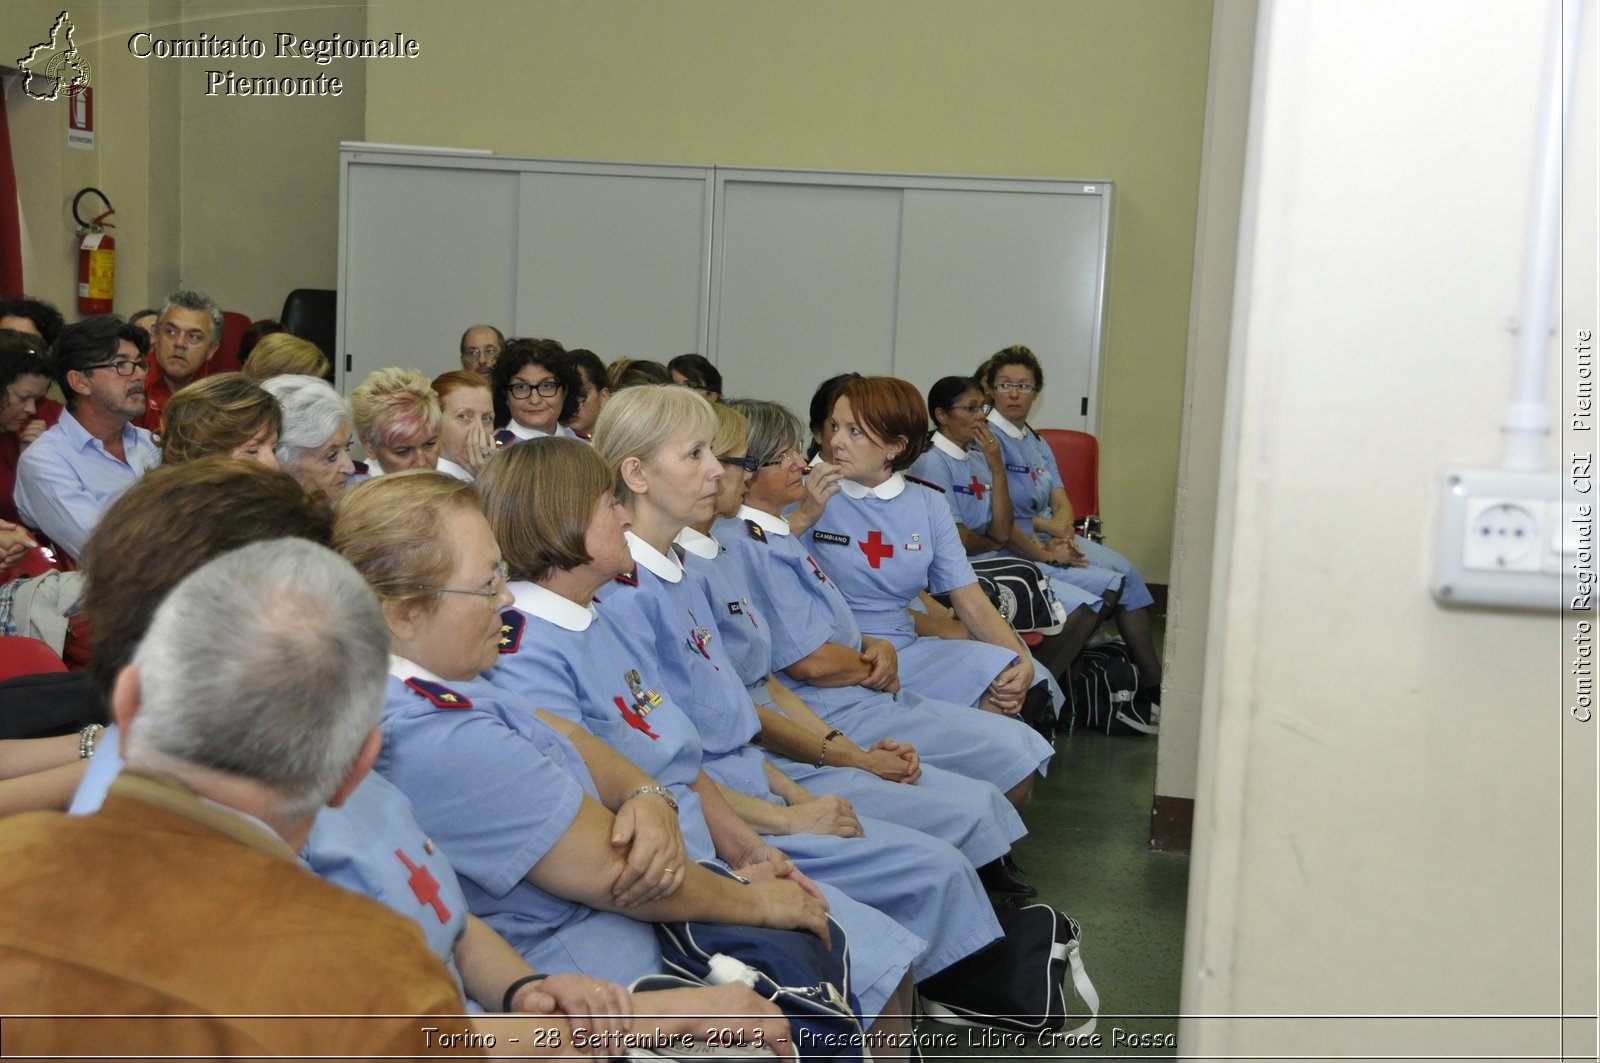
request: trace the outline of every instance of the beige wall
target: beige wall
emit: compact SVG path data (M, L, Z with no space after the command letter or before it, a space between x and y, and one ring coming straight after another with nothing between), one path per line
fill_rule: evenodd
M65 148L65 105L14 99L10 112L26 234L24 270L29 290L75 316L75 246L69 209L71 197L84 184L101 188L115 204L118 248L116 309L125 314L154 303L179 284L207 291L226 308L254 317L276 316L288 291L296 287L335 287L337 259L337 144L362 135L365 109L365 64L338 60L325 67L289 60L137 59L127 49L129 35L144 29L161 38L245 34L268 39L279 30L310 38L364 35L365 9L361 4L307 5L285 10L237 0L99 0L70 6L78 47L91 62L97 117L97 145L93 152ZM301 76L327 71L346 82L340 98L206 97L205 70L234 68L242 75ZM62 5L22 0L6 5L0 23L0 55L17 56L47 33Z
M1570 1008L1593 1012L1595 725L1571 721L1561 687L1570 646L1561 617L1439 607L1428 593L1437 478L1448 463L1495 464L1514 344L1503 323L1519 299L1544 22L1539 5L1355 1L1339 4L1263 3L1223 435L1220 504L1183 997L1186 1015L1265 1015L1267 1019L1185 1019L1179 1048L1196 1055L1477 1057L1506 1051L1558 1058L1555 1023L1482 1020L1332 1022L1269 1018L1302 1014L1545 1014L1559 1012L1564 970ZM1592 10L1569 188L1569 273L1561 334L1594 325L1594 18ZM1571 820L1565 860L1584 885L1568 898L1568 954L1562 955L1562 816ZM1594 1058L1593 1020L1586 1033L1569 1058ZM1546 450L1553 467L1564 450L1553 437Z
M1018 0L995 6L963 0L884 0L754 4L736 0L546 0L525 4L374 0L368 26L374 37L400 31L419 39L423 58L413 63L370 63L366 133L374 141L482 148L510 154L621 160L1041 176L1110 178L1118 190L1102 412L1102 504L1115 542L1156 582L1168 578L1210 15L1210 3Z

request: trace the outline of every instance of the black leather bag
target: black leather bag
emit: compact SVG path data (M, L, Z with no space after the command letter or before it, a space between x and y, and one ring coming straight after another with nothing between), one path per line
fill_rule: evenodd
M1073 663L1065 687L1072 709L1074 725L1110 735L1151 735L1159 733L1159 727L1153 719L1149 702L1139 697L1140 676L1121 641L1112 640L1086 647Z
M802 1061L861 1061L864 1038L859 1005L849 985L849 944L845 930L829 915L829 944L809 932L701 922L656 923L655 927L664 964L669 971L706 986L741 981L777 1005L788 1017L796 1049ZM702 861L702 866L731 878L739 879L719 864Z
M1068 614L1052 587L1049 579L1038 566L1024 559L1007 557L991 557L973 560L971 564L984 590L1004 618L1019 632L1038 632L1044 635L1052 635L1062 631Z
M922 981L917 987L924 1013L940 1021L965 1026L990 1026L1029 1034L1058 1033L1065 1028L1068 1013L1063 979L1070 970L1075 991L1089 1012L1086 1022L1066 1035L1082 1041L1091 1035L1098 1021L1099 998L1083 964L1080 947L1081 930L1077 921L1047 905L1034 904L1012 909L999 909L996 913L1005 937Z

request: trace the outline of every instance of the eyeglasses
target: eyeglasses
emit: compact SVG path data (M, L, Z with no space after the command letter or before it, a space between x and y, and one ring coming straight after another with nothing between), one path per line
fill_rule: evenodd
M724 464L738 467L748 472L755 473L763 466L753 458L745 457L719 456L718 460Z
M137 372L146 370L149 364L147 359L120 359L112 362L93 365L84 367L81 372L87 373L95 370L108 368L114 370L118 376L131 377Z
M760 468L776 467L786 465L798 459L803 460L803 456L800 450L794 447L789 447L769 460L760 464Z
M481 348L473 346L467 347L464 353L474 358L485 358L494 359L500 352L500 348L492 343Z
M508 564L503 561L498 565L495 577L489 589L466 589L442 587L437 589L439 594L454 593L492 599L498 597L506 586L509 574Z
M969 414L986 414L990 412L992 408L992 404L988 402L970 403L951 406L950 410L963 412Z
M535 390L543 397L551 397L562 391L563 387L560 381L554 378L548 378L535 384L524 381L514 381L507 386L507 390L514 398L525 399Z
M995 390L1002 392L1016 392L1026 394L1037 390L1037 386L1031 382L1021 382L1005 381L995 385Z

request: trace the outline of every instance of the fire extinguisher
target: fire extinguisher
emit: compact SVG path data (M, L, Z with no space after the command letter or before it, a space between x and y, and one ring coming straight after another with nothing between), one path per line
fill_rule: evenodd
M77 307L80 313L87 315L107 314L112 312L114 291L115 254L115 238L103 231L115 226L105 220L115 212L105 194L94 187L85 187L73 199L72 210L80 239L78 259L78 292ZM86 223L78 213L79 202L90 192L102 199L107 209Z

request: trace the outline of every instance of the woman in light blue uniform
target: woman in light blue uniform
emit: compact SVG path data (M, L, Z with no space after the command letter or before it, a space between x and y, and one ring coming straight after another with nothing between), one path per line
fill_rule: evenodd
M909 473L943 488L963 546L977 560L1010 554L1009 539L1013 519L1008 477L998 438L985 421L989 406L976 379L952 376L939 379L928 392L928 406L935 426L929 447L915 461ZM1120 574L1103 570L1067 569L1039 561L1032 561L1050 580L1051 589L1070 611L1062 629L1035 649L1035 656L1061 677L1093 632L1102 611L1109 611L1103 594L1121 582ZM1084 585L1086 573L1098 589L1091 591Z
M1061 700L1045 670L1037 670L1025 646L980 590L939 488L903 477L927 436L927 413L919 393L907 382L889 377L867 377L843 381L835 391L830 425L831 465L843 475L824 511L800 538L843 594L863 632L889 642L898 653L903 684L1015 717L1035 683L1056 711ZM920 637L908 609L924 590L936 596L948 594L968 640ZM830 466L818 465L810 473L816 477Z
M648 636L653 643L659 679L700 732L706 773L722 786L733 809L763 836L782 835L780 845L806 873L893 917L928 943L916 960L919 977L930 975L995 939L1000 931L972 866L945 842L881 820L856 817L849 804L836 797L816 797L773 768L750 742L760 729L756 710L721 640L710 627L713 607L696 581L686 578L671 541L690 521L710 519L723 469L710 446L717 425L710 405L689 390L660 386L626 390L609 401L596 424L594 449L615 471L633 529L625 538L636 568L601 591L603 617L633 637Z
M1106 572L1121 578L1107 598L1115 606L1113 616L1140 677L1140 697L1158 706L1163 668L1151 634L1150 608L1154 600L1144 580L1129 560L1110 548L1074 533L1075 516L1051 448L1026 422L1043 384L1042 368L1030 349L1019 345L1000 350L983 364L978 375L995 404L988 418L1004 456L1014 514L1010 545L1019 556L1066 567L1067 576L1095 593L1103 593L1098 584Z
M714 447L725 468L717 503L718 528L735 545L733 551L707 534L711 522L683 529L678 539L687 573L700 581L717 618L718 633L762 719L761 743L772 763L808 789L847 797L877 816L943 838L967 855L990 890L998 889L997 870L986 866L1007 854L1011 843L1026 833L1019 816L993 783L933 765L930 756L980 769L986 738L981 728L945 728L924 717L931 726L923 729L931 754L890 735L880 735L863 750L840 728L830 726L794 691L773 681L773 631L785 623L735 551L764 548L751 541L746 524L733 519L761 462L747 457L749 423L741 411L721 404L716 409L719 425ZM857 700L882 699L893 716L904 715L892 696L857 687ZM775 403L760 411L763 428L772 426ZM965 723L975 715L957 706L947 707ZM799 430L793 415L782 411L784 429ZM1037 764L1023 763L1020 776L1030 776ZM803 600L809 589L801 586L798 597Z
M383 603L395 655L381 729L386 740L376 768L410 798L418 822L451 858L470 909L502 934L522 955L548 971L575 970L624 983L661 969L654 933L640 921L689 919L813 929L823 926L821 905L794 883L774 881L742 886L687 861L672 797L646 775L562 720L541 717L528 701L478 679L506 636L500 608L510 604L497 549L472 486L435 472L409 471L368 481L345 498L335 529L335 546L360 570ZM577 749L581 739L614 768L601 775L590 773Z
M914 744L924 764L988 782L1017 802L1023 797L1036 772L1043 772L1054 750L1031 730L993 714L972 712L970 706L932 698L900 684L898 675L881 670L876 662L892 657L893 648L863 634L847 601L796 533L809 525L809 513L819 508L811 500L792 514L795 524L779 515L829 474L807 472L798 450L806 429L792 412L776 403L742 400L732 404L751 420L750 456L759 467L736 518L717 521L713 530L743 571L743 583L765 621L778 680L830 724L868 746L888 737Z

